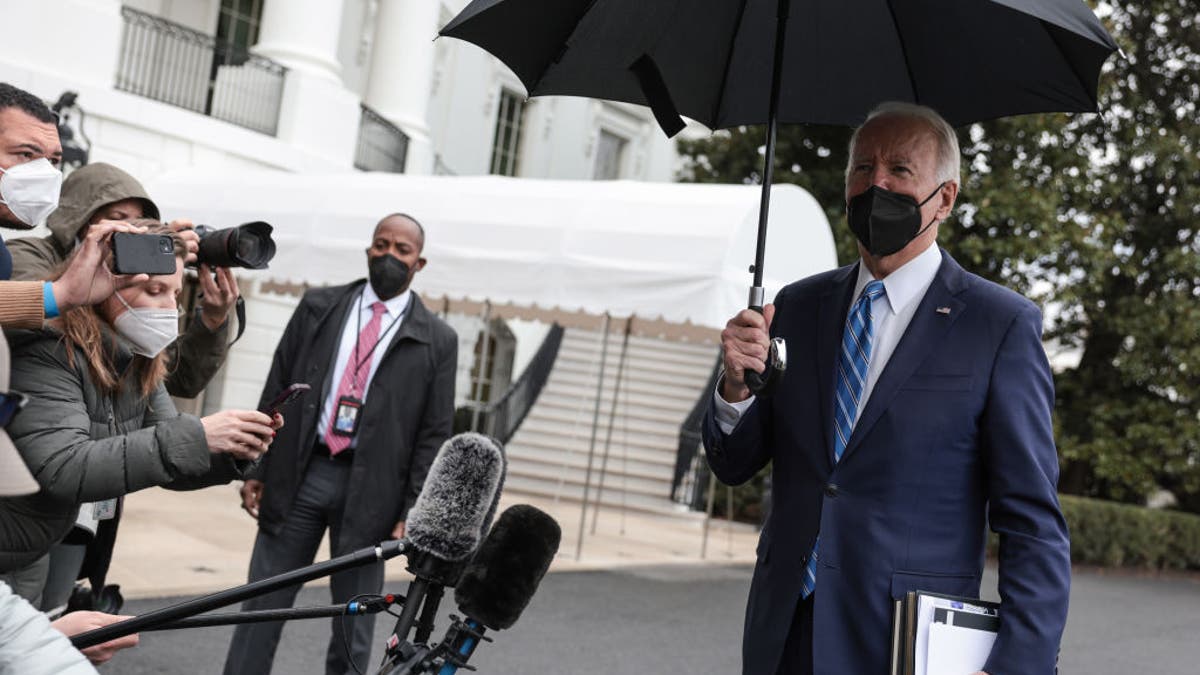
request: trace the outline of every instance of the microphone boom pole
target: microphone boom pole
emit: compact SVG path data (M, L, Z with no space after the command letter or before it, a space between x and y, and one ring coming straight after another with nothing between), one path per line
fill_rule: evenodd
M151 630L158 626L174 622L283 588L326 576L331 574L395 557L405 552L407 545L403 540L391 540L372 547L364 548L352 553L247 584L190 600L74 636L70 640L77 649L83 649L144 630Z

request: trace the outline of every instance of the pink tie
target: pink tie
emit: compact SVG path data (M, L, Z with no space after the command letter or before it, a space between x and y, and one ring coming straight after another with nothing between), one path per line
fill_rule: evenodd
M336 393L335 404L324 440L331 456L335 456L348 447L353 437L334 433L338 401L347 396L351 396L361 399L365 388L374 354L373 350L379 338L382 317L386 310L386 304L376 301L369 306L374 315L359 334L356 349L352 351L346 365Z

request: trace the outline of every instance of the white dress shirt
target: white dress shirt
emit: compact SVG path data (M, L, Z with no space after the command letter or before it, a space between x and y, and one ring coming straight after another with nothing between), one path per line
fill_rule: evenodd
M359 298L352 301L353 305L343 328L339 347L335 358L333 376L329 390L323 404L318 424L318 440L323 443L337 402L338 389L346 368L357 343L360 330L366 326L373 316L371 305L380 300L369 283L365 283ZM365 403L370 384L388 346L409 307L412 289L407 289L398 295L384 302L387 312L382 316L379 341L371 355L371 363L366 382L363 383L359 398ZM366 355L360 354L356 357L361 361ZM349 447L354 447L356 439L352 439Z
M856 422L886 365L915 314L917 308L935 277L941 262L940 248L932 244L919 255L883 279L886 295L872 303L874 335L866 380L855 417ZM738 403L725 402L720 393L720 381L714 393L716 420L723 433L730 434L740 418L755 400L754 395ZM866 285L874 278L860 259L857 279L852 297L852 303L858 299Z

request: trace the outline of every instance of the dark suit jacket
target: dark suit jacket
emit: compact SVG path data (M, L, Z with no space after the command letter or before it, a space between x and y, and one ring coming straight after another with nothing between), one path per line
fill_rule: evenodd
M728 437L716 426L711 405L703 427L709 462L721 481L738 485L773 460L773 506L758 547L758 560L748 602L743 648L744 673L774 675L800 594L801 577L818 531L821 539L814 604L813 673L865 675L888 672L893 601L912 589L977 596L983 564L987 525L1000 534L1000 582L1002 628L985 669L992 675L1050 675L1067 614L1070 569L1068 536L1056 495L1058 464L1052 432L1053 381L1040 339L1041 317L1036 307L1022 296L966 272L944 251L941 266L864 408L839 463L833 457L835 371L843 328L858 272L856 264L793 283L778 293L772 333L786 338L791 357L785 377L773 398L756 400Z
M350 479L354 487L348 492L340 533L341 541L332 543L341 552L371 545L388 538L394 525L405 517L416 498L439 447L452 433L458 340L454 330L425 308L414 292L407 313L392 338L370 384L360 418ZM259 404L265 405L290 384L302 381L313 387L284 410L285 421L256 475L265 482L258 526L274 534L279 531L290 510L312 454L322 403L333 386L332 373L343 326L364 281L360 280L348 285L310 290L302 298L280 340Z

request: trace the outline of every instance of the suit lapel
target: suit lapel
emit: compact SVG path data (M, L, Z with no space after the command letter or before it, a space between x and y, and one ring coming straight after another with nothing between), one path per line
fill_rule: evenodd
M847 266L845 272L834 279L820 300L817 325L818 334L817 341L818 400L821 406L822 428L827 458L830 467L834 466L834 409L835 389L834 380L846 318L858 273L858 265Z
M841 461L857 448L890 403L900 388L923 362L939 349L944 348L944 339L967 305L956 296L965 287L962 269L943 251L943 260L932 283L922 299L911 321L881 374L856 424Z
M430 342L430 314L414 291L410 298L409 306L403 318L388 343L383 358L384 360L388 359L401 343L407 340L413 340L421 342Z

